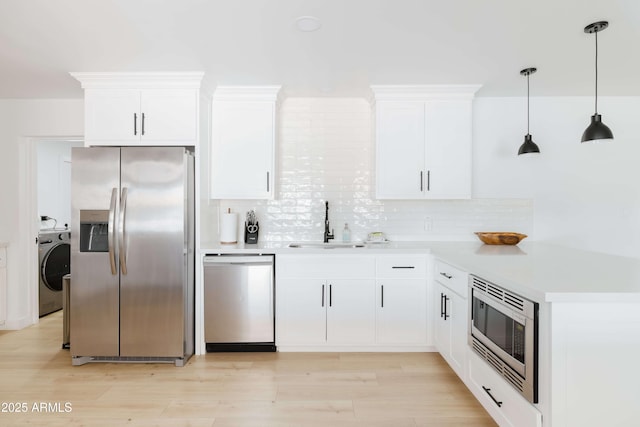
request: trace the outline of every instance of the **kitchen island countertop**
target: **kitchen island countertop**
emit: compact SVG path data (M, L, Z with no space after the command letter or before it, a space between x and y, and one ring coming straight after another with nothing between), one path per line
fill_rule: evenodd
M258 254L262 253L279 254L395 254L430 253L439 259L537 302L595 302L640 302L640 259L586 251L538 242L522 242L516 246L493 246L475 242L400 242L368 245L363 248L289 248L289 242L269 242L252 245L239 244L235 245L219 244L203 245L200 254Z

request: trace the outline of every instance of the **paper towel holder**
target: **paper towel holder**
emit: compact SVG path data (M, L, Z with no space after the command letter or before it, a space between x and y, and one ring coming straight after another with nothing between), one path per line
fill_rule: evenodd
M220 244L237 244L238 224L238 217L237 213L231 213L231 208L228 208L227 212L222 214L220 218Z

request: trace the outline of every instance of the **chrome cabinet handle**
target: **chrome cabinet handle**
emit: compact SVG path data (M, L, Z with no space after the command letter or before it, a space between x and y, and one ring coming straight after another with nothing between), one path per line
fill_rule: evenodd
M423 171L420 171L420 190L422 193L423 189Z
M126 275L127 274L125 242L125 220L128 190L125 186L122 189L121 198L120 215L118 227L119 229L119 254L121 269L122 274Z
M322 305L320 306L324 307L325 305L325 286L323 283L322 288Z
M503 403L502 401L498 401L490 392L491 392L491 389L484 386L482 386L483 389L490 397L498 407L501 407Z
M270 190L270 173L268 170L266 173L266 182L267 194Z
M444 293L441 293L440 304L441 314L440 312L440 317L443 318L444 314Z
M144 136L145 134L145 115L146 114L142 113L142 120L141 131L141 135Z
M384 308L384 285L381 285L381 308Z
M116 234L115 219L115 212L117 204L117 195L118 193L117 188L112 188L112 191L110 205L108 220L108 248L111 271L112 276L117 274L117 270L115 252L115 247L114 243L117 238Z
M440 275L444 276L445 278L450 279L454 276L451 275L448 275L448 274L444 272L440 272Z
M137 135L137 113L134 113L134 136Z
M430 191L430 171L427 171L427 191Z

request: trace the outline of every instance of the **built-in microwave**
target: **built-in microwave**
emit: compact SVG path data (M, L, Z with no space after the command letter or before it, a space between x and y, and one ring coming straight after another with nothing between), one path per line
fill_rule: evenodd
M470 315L469 344L473 350L501 375L530 402L538 404L538 304L513 293L482 278L470 274L469 278L470 298Z

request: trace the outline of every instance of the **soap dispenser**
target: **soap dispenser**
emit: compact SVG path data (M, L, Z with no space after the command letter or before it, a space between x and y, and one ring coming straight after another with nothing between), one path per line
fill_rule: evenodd
M343 242L350 242L351 238L351 233L347 223L346 222L342 233L342 238Z

